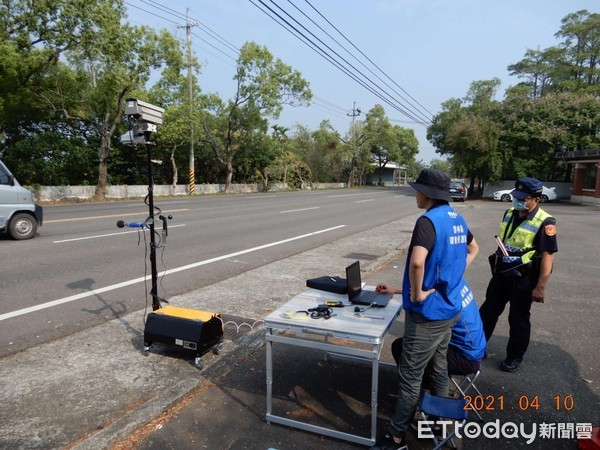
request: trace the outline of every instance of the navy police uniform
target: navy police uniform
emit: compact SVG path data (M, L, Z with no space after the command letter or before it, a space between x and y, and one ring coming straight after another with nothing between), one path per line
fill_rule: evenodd
M498 236L502 241L508 256L504 256L499 247L495 254L489 257L493 275L486 292L486 300L479 309L487 341L491 338L499 317L505 309L506 303L510 304L508 320L510 328L509 339L506 350L506 359L499 368L505 371L513 371L517 369L527 350L530 339L530 311L533 299L532 294L538 283L542 254L546 252L552 254L558 251L556 235L556 220L539 207L539 203L523 216L514 207L505 212ZM513 205L537 197L541 197L542 185L539 180L532 178L523 178L518 180L512 193L515 198Z

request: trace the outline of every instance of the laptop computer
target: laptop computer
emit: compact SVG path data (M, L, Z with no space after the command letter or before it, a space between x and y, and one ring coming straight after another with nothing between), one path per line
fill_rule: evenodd
M362 290L362 283L360 269L360 262L357 261L346 267L346 275L348 290L348 296L349 300L352 304L365 305L376 307L385 307L389 301L394 296L391 294L383 294L373 291L368 291Z

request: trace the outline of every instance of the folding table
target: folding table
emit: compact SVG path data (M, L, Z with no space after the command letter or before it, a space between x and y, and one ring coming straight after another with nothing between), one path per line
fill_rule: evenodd
M376 437L379 367L381 351L385 336L402 309L399 296L394 296L385 308L370 308L361 313L364 317L356 317L353 306L331 308L335 315L328 319L320 318L314 319L299 311L306 311L323 303L327 300L340 301L348 305L348 295L335 294L310 288L293 298L265 318L266 338L267 423L276 423L360 444L371 445L375 443ZM331 429L273 414L272 408L273 382L273 343L285 344L324 351L327 355L360 360L371 363L371 434L370 438ZM372 290L373 286L366 286L362 289Z

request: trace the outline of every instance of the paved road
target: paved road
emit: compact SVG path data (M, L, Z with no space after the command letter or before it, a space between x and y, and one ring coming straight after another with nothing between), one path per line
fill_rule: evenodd
M149 233L139 233L134 229L115 227L118 220L130 222L143 221L149 212L141 201L96 203L45 207L45 224L35 239L18 243L4 238L0 243L0 259L9 261L0 273L0 357L56 339L141 309L149 302L150 282L145 287L142 280L151 273L148 259ZM172 215L166 247L157 249L157 269L159 274L166 270L168 275L159 279L159 296L169 297L207 286L269 263L411 214L416 212L413 190L409 188L373 188L367 189L317 191L292 193L238 195L155 200L163 215Z
M577 449L577 434L585 435L584 424L600 427L600 361L597 354L600 343L597 324L600 320L597 273L600 267L594 260L600 249L597 236L600 208L575 206L566 204L549 204L544 207L559 219L559 246L554 273L548 287L546 303L532 308L533 328L531 346L524 363L517 373L504 373L497 368L504 356L508 333L506 313L501 319L488 348L490 354L477 383L485 398L482 424L470 424L470 437L457 441L462 450L507 450L517 448L540 450ZM245 449L285 449L334 448L342 450L360 449L364 447L282 426L265 424L265 348L259 348L249 357L237 359L236 367L207 377L207 383L169 411L122 440L114 449L142 450L212 448ZM276 345L275 413L368 437L368 385L360 380L368 379L369 366L332 362L325 364L318 353ZM499 218L506 206L490 202L472 201L462 212L479 241L483 253L468 270L467 276L473 287L480 305L490 275L485 256L494 249L493 239ZM396 398L396 372L382 369L380 373L379 424L383 428L393 413ZM370 284L401 279L405 256L401 254L366 277ZM509 426L512 422L529 436L505 429L515 437L507 438L499 432L493 438L480 433L483 426ZM383 351L383 360L391 361L389 346L395 336L401 336L404 319L402 314L387 339ZM409 433L408 440L410 450L425 450L432 448L430 440L417 440L414 433Z
M270 263L231 278L168 299L174 305L222 313L227 318L224 354L206 356L204 371L198 373L187 356L157 346L146 359L142 355L143 314L136 312L57 340L0 359L0 379L4 380L0 396L0 448L63 448L96 449L111 448L118 441L127 441L137 429L156 418L150 441L139 441L136 448L223 448L228 442L240 443L239 448L306 448L308 442L335 448L358 448L280 427L264 425L264 355L260 352L265 338L259 319L303 289L307 278L327 274L342 274L343 267L356 258L367 268L385 267L365 277L371 282L401 278L404 249L416 216L412 215ZM534 325L531 350L518 374L506 374L497 369L506 344L506 321L501 322L489 347L490 355L480 387L492 395L506 394L511 410L489 412L486 418L527 422L589 422L600 425L600 360L596 357L599 345L598 328L599 317L597 283L599 242L597 238L599 208L559 204L546 206L559 219L559 252L545 305L535 305L533 316ZM480 304L489 275L485 256L494 249L492 237L506 204L477 201L454 205L464 213L483 250L467 275ZM544 408L519 410L517 401L522 396L539 396ZM524 441L499 444L492 440L482 440L469 448L512 448ZM382 391L382 422L393 404L393 388ZM554 397L574 396L575 408L571 411L553 406ZM365 398L346 397L354 411L363 411ZM179 420L158 419L168 408L175 405ZM575 448L572 440L559 440L560 446L535 446L530 448ZM285 368L309 367L313 359L282 364ZM351 387L340 384L340 394L351 393ZM307 414L301 405L290 405L300 414ZM401 335L401 328L396 328L391 335ZM342 372L339 382L347 381Z

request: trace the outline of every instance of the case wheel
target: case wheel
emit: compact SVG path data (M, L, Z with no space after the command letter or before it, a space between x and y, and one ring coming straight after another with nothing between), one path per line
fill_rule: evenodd
M201 357L197 356L194 361L194 365L198 370L202 370L203 368L203 363Z
M221 353L223 346L223 342L220 342L220 343L213 347L212 349L212 353L216 355L218 355Z

